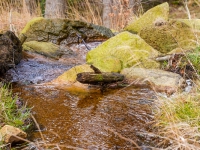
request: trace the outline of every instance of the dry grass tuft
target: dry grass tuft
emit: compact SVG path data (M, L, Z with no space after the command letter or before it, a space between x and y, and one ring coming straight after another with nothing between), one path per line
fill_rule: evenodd
M142 14L143 10L141 4L141 0L136 0L135 3L131 3L131 1L129 0L114 0L112 4L110 4L111 12L108 14L110 22L110 27L111 29L119 31L123 29L128 23L130 21L134 19L140 14ZM86 22L95 24L99 25L103 25L102 17L103 15L103 4L101 1L93 0L95 1L87 0L81 0L83 1L68 2L67 18L74 20L81 20Z
M200 90L200 85L196 85L195 89L190 93L182 93L175 96L172 96L168 98L164 97L160 97L158 98L159 108L156 113L156 117L157 123L155 126L157 131L157 134L167 140L161 142L160 144L159 142L159 147L164 147L164 149L181 149L179 150L188 149L200 149L200 130L199 132L200 126L200 103L199 99L200 97L199 88Z

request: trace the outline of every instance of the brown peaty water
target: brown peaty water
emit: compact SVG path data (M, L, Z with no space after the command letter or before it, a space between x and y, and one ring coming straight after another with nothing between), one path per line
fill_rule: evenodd
M21 98L27 102L30 107L33 107L32 111L37 121L41 128L45 141L50 144L57 143L66 146L70 146L79 148L92 149L129 149L136 148L136 146L132 141L143 147L151 146L155 144L152 138L147 136L151 130L151 126L148 125L153 121L152 105L153 107L154 92L146 88L127 87L122 89L107 89L107 91L102 94L98 88L94 88L86 91L73 90L73 86L71 89L61 89L54 87L47 87L39 85L37 86L29 86L17 87L13 89ZM41 141L42 139L39 133L36 129L32 135L31 139L35 141Z

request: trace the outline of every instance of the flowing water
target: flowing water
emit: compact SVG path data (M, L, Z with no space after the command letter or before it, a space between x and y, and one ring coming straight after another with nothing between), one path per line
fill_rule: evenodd
M26 58L14 69L8 71L7 76L11 81L16 83L12 90L21 97L32 109L33 114L37 121L43 134L41 135L37 128L31 133L30 140L42 142L44 139L47 144L59 144L59 149L87 149L92 150L109 149L140 149L136 147L139 145L141 149L148 149L156 144L158 139L151 136L151 125L154 118L152 110L154 103L155 96L153 91L145 87L136 87L132 86L115 89L108 89L102 94L99 89L99 87L93 86L88 86L88 90L81 90L74 87L64 88L44 84L44 83L52 80L76 64L63 63L68 59L65 57L58 61L46 59L46 58L33 55L31 57L26 55ZM74 46L74 51L85 53L88 51L82 47L78 48Z

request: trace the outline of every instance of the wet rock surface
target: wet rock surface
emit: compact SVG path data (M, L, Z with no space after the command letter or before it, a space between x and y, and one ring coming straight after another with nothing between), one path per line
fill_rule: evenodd
M8 69L15 67L15 65L19 63L22 58L22 48L21 43L18 38L17 38L13 32L9 31L8 31L5 33L0 35L0 75L4 74Z
M6 79L10 81L11 82L16 82L24 85L31 84L37 84L41 83L48 82L56 78L67 70L68 70L74 66L81 64L85 62L86 56L85 56L88 51L84 44L74 44L69 47L61 46L61 48L64 51L62 57L59 58L59 60L51 59L38 54L28 52L24 52L24 59L22 59L20 63L14 68L7 71L6 75ZM96 42L92 43L88 43L88 46L92 48L96 47L101 42Z

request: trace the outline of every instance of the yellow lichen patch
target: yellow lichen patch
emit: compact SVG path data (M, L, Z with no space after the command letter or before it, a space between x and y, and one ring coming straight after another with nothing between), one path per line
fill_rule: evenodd
M162 20L163 21L168 21L169 10L169 6L167 2L164 3L159 5L149 10L145 13L137 20L129 24L125 27L125 30L135 33L141 32L140 31L144 28L150 26L154 24L158 21Z
M52 81L51 83L56 84L74 84L72 83L76 82L77 74L83 72L94 72L90 67L90 65L87 65L86 64L82 65L76 66L65 72L57 78Z
M61 56L61 52L59 50L59 46L54 44L50 42L42 42L32 41L28 41L30 42L25 42L23 45L23 50L28 51L35 52L43 55L49 57L57 59Z

